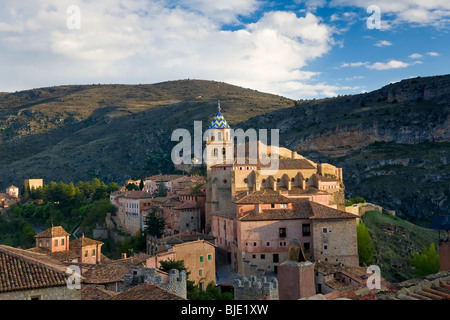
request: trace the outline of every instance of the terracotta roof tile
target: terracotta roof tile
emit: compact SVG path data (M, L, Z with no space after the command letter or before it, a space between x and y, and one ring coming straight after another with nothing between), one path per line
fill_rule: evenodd
M9 250L9 247L1 245L0 248L0 292L5 292L43 288L59 286L66 286L67 274L45 263L31 259L25 255L21 255L20 252L26 250L15 249L17 250Z
M70 234L65 231L61 226L55 226L57 227L53 227L49 228L35 236L37 238L46 238L57 237L70 236Z
M103 242L95 240L94 240L83 236L70 242L69 246L72 248L78 248L86 246L98 245L96 244L102 245L103 243Z
M239 200L236 201L237 204L256 204L261 203L265 204L270 203L289 203L293 202L292 200L285 197L285 196L278 194L280 193L273 192L255 191L243 197Z
M165 290L160 287L156 285L152 285L147 283L143 283L112 297L111 300L187 300L175 294Z

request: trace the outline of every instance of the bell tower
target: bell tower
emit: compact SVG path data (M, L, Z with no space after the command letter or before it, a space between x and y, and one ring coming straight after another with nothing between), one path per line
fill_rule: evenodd
M208 170L212 165L219 164L233 164L234 158L233 138L231 133L231 129L221 112L220 99L218 102L218 111L216 115L213 119L208 129L208 133L206 139L206 153L204 159L206 160L207 168Z

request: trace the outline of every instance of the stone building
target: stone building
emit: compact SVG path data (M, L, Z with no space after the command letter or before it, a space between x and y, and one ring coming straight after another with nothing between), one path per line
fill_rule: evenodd
M80 290L75 287L71 288L67 285L68 279L71 274L67 273L67 267L50 258L46 255L36 253L3 245L0 245L0 300L81 300L81 295Z
M215 252L215 246L209 242L204 240L198 240L174 245L165 251L160 251L151 258L147 260L147 266L151 268L160 268L160 261L165 261L169 260L182 261L188 272L190 272L190 280L194 281L196 285L198 285L204 290L209 283L217 284L216 283Z
M117 207L117 216L120 228L127 233L133 235L145 229L145 216L144 212L151 207L151 194L144 191L128 191L126 192L118 192L113 195L110 195L110 202Z

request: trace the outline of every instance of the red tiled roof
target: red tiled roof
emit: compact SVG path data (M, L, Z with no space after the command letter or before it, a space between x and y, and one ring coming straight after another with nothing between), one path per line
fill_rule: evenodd
M55 226L57 227L53 227L49 228L35 236L37 238L48 238L57 237L70 236L70 234L65 231L61 226Z
M9 250L9 247L0 245L0 292L7 292L61 286L66 286L67 274L43 262L33 260L24 255L20 254L21 249Z
M103 243L103 242L95 240L94 240L83 236L81 237L70 242L70 247L73 248L78 248L86 246L98 245L102 245Z
M109 300L114 296L118 294L118 293L108 290L100 286L92 285L88 285L82 284L81 289L81 299L84 300Z
M187 300L175 294L163 289L156 285L152 285L147 283L143 283L112 297L111 300Z
M274 192L255 191L251 193L236 201L237 204L256 204L260 203L264 204L271 203L290 203L294 201L290 199L289 199L284 196L283 196L278 193Z
M332 208L326 206L315 202L310 202L310 204L313 210L314 214L310 219L354 219L359 217L359 216L343 211L342 211Z

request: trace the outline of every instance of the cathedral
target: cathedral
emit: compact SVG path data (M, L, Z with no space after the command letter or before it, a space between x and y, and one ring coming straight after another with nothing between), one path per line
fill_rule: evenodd
M206 232L210 232L216 239L215 244L218 251L233 267L235 271L243 275L251 275L255 270L267 274L277 274L278 266L286 260L289 243L294 239L299 240L309 261L323 261L331 263L341 263L352 266L359 265L357 246L356 225L358 216L345 212L344 187L342 169L325 163L314 163L295 152L285 148L265 145L259 140L253 144L247 141L242 144L236 143L234 132L228 124L221 110L219 101L218 110L209 127L205 150L207 157L206 204ZM268 165L262 162L263 152L272 156L276 153L277 159L277 170L265 170ZM239 148L245 151L245 157L237 158ZM252 149L256 145L256 156Z

